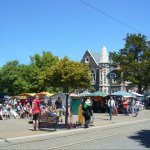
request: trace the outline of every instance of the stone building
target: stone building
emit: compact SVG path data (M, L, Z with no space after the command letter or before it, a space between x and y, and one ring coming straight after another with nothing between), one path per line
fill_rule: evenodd
M106 47L102 47L101 51L100 53L89 51L91 50L86 50L86 51L83 57L82 58L81 62L85 64L89 65L89 67L91 71L92 80L91 85L93 90L94 89L95 91L99 91L98 90L106 93L110 93L110 89L112 93L121 90L125 90L126 86L128 86L123 83L118 79L115 78L116 74L111 72L115 72L118 68L112 68L108 53ZM110 71L111 73L111 75L114 76L111 80L109 79L110 75ZM110 87L111 84L111 89ZM111 65L111 69L110 67Z

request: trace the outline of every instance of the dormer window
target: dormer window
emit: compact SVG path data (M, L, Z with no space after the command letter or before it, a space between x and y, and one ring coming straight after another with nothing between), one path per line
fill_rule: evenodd
M90 58L87 56L86 55L85 62L85 63L89 63L90 62Z

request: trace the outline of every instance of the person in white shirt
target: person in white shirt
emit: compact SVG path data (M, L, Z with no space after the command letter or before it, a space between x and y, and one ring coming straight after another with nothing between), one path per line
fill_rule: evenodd
M111 114L113 111L115 106L115 102L113 98L114 97L110 97L110 99L108 101L109 112L110 114L110 109L112 111Z
M137 99L135 103L135 109L134 107L135 111L134 110L135 113L135 117L137 117L139 112L139 101Z

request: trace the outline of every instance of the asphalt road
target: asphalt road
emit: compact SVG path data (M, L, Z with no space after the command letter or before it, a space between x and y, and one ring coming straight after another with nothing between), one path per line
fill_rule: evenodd
M127 122L125 122L113 124L102 126L98 126L86 129L81 128L81 129L74 130L66 132L59 132L56 134L50 134L46 136L35 139L28 141L24 142L24 141L8 143L7 144L1 145L0 149L147 149L145 148L150 149L150 120L149 118L147 119L143 119Z

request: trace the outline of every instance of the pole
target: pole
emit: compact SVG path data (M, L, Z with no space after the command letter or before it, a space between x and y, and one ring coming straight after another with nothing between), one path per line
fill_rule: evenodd
M65 125L67 129L68 126L68 98L69 96L70 95L66 94L66 108L65 121Z
M111 71L111 62L110 53L109 55L109 81L110 87L109 88L110 102L110 109L109 110L110 120L112 120L112 112L111 99L111 88L112 84Z

